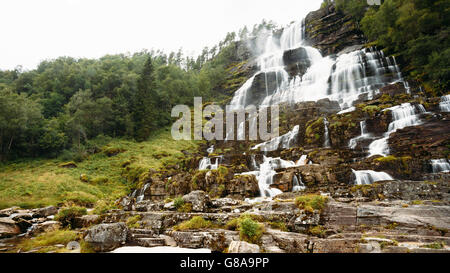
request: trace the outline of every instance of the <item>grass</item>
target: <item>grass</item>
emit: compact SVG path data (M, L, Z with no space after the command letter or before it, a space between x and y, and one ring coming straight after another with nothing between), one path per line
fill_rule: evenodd
M140 221L142 220L142 216L140 215L134 215L136 216L132 216L127 219L126 223L129 228L133 228L137 229L142 227L141 226L139 222Z
M124 151L114 156L109 157L103 152L92 155L82 162L76 163L77 168L62 168L58 165L67 163L59 159L32 159L10 162L0 166L0 209L15 206L19 206L23 208L34 208L61 204L68 200L79 205L93 205L99 200L114 200L128 193L129 187L126 180L122 175L124 162L127 162L126 167L132 168L159 169L167 165L174 164L185 158L181 150L196 151L198 143L193 141L176 141L172 139L169 128L158 130L148 141L140 143L133 141L121 139L113 139L102 149L110 151L112 148ZM83 174L88 177L92 178L93 182L82 182L79 177Z
M194 217L187 221L185 221L174 227L174 230L185 231L183 230L188 230L203 229L214 228L213 222L206 220L200 216L194 216Z
M425 248L436 249L443 249L445 247L445 243L443 242L436 242L428 244L421 246Z
M37 252L47 252L51 251L62 252L66 252L65 246L72 241L77 241L80 237L77 231L68 230L62 229L64 230L49 231L51 232L44 233L34 238L25 240L19 243L18 248L22 249L22 251L29 251L33 249L40 248ZM58 244L64 245L64 248L56 247Z
M324 208L328 199L327 197L319 195L309 194L310 195L305 195L297 197L295 200L295 204L301 209L312 213L317 209L320 213Z

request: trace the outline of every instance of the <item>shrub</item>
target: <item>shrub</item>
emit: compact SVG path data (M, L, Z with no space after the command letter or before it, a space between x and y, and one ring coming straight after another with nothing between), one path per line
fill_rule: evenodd
M308 212L314 212L314 210L322 211L325 206L325 205L328 200L328 198L320 195L309 194L311 195L306 195L297 197L295 201L295 203L299 208L300 209L306 210Z
M78 217L88 214L86 208L79 207L73 206L74 207L65 208L61 209L58 213L55 218L55 220L61 222L62 226L71 228L73 226L75 218Z
M259 243L260 239L261 238L264 231L264 225L253 220L249 217L245 217L239 224L240 238L241 240L256 244Z
M213 226L213 224L209 221L199 216L195 216L189 220L183 222L177 226L174 227L174 230L186 230L199 229L203 229L212 228Z

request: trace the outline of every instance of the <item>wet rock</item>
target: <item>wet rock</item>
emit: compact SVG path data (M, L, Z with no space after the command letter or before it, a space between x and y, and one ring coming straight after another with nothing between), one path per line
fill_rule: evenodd
M258 245L252 244L242 241L233 241L230 244L229 248L228 246L228 253L260 253L260 248Z
M125 244L129 236L129 230L125 223L114 223L110 224L101 224L93 227L87 230L86 235L84 239L95 251L100 252L105 252L110 251Z
M30 236L34 236L38 234L53 231L57 230L61 228L61 226L60 222L56 221L45 221L47 222L40 223L33 226L29 232Z
M1 210L0 211L0 217L8 217L14 213L15 213L19 210L21 209L18 207L10 207L12 208L8 208Z

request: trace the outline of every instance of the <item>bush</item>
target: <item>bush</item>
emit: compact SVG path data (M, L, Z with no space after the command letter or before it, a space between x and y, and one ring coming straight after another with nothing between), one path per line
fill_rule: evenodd
M240 238L241 240L256 244L259 243L260 239L261 238L264 231L264 225L257 222L253 220L249 217L245 217L239 224Z
M315 210L322 211L325 206L325 205L328 200L328 198L320 195L316 195L310 194L311 195L306 195L297 197L295 201L295 203L299 208L300 209L313 213L314 211Z
M88 214L86 208L78 207L74 206L69 208L64 208L59 211L55 218L55 220L61 222L62 226L71 228L73 226L75 218L78 217Z
M174 227L174 230L183 230L202 229L213 228L213 224L210 221L206 220L199 216L196 216L191 219L183 222L177 226Z

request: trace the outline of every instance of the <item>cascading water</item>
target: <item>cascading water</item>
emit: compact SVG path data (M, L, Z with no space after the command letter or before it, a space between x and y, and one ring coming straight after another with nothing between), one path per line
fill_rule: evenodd
M292 145L295 144L299 131L300 128L297 124L291 131L284 135L275 138L263 143L257 145L253 147L252 146L252 150L258 150L266 152L273 151L280 149L287 149L291 148Z
M328 118L324 118L324 148L330 148L331 146L330 144L329 129L328 130L329 123L327 119Z
M263 156L263 162L259 166L257 170L251 172L239 174L242 175L255 175L258 182L261 197L274 197L282 192L281 190L271 187L274 181L274 178L277 173L276 170L280 169L289 168L306 165L308 161L307 157L308 156L304 155L296 162L284 160L280 158L275 158ZM300 178L298 185L293 185L300 187L295 189L300 190L304 187L303 183L300 183L301 179ZM255 166L257 166L255 159Z
M306 186L304 185L302 180L301 177L294 174L293 179L293 190L291 191L295 192L302 191L306 189Z
M219 165L221 162L223 158L223 156L218 156L213 158L205 157L199 162L199 170L214 170L218 169ZM212 154L214 151L214 146L211 146L206 150L208 154Z
M450 112L450 94L442 97L441 96L440 108L441 112Z
M369 98L382 87L393 82L404 82L398 65L394 57L386 57L382 51L377 51L372 48L359 50L337 56L322 57L321 53L316 49L305 45L304 34L304 24L296 23L284 29L279 40L272 35L268 35L260 43L264 46L256 51L260 54L257 60L260 70L243 85L235 94L230 105L237 109L256 102L248 101L251 96L247 96L256 76L261 73L265 73L266 87L265 93L265 97L260 104L268 106L284 102L293 103L304 101L315 101L326 98L340 102L342 108L351 107L353 102L357 100L361 94L367 93ZM310 65L303 76L290 77L286 71L283 57L284 51L302 49L302 61ZM275 91L269 93L267 79L268 72L275 73L277 78L276 83L277 87Z
M434 159L436 160L431 160L430 163L432 168L432 172L435 173L449 173L450 171L450 162L446 159Z
M377 172L370 170L366 170L358 171L352 170L355 177L355 182L354 180L355 185L369 185L375 183L373 182L381 181L385 181L394 180L390 175L384 172Z
M359 141L366 139L371 137L369 133L367 132L366 125L366 121L361 121L360 123L361 135L355 138L352 138L349 142L349 148L351 149L355 149L357 146Z
M419 117L419 115L426 112L425 108L421 104L417 105L412 105L408 103L407 103L390 108L383 110L386 111L391 110L392 114L393 121L389 124L388 131L384 135L384 137L376 140L371 143L369 147L369 157L376 155L380 155L385 156L389 154L389 150L388 141L390 135L400 129L411 126L416 126L421 124Z

